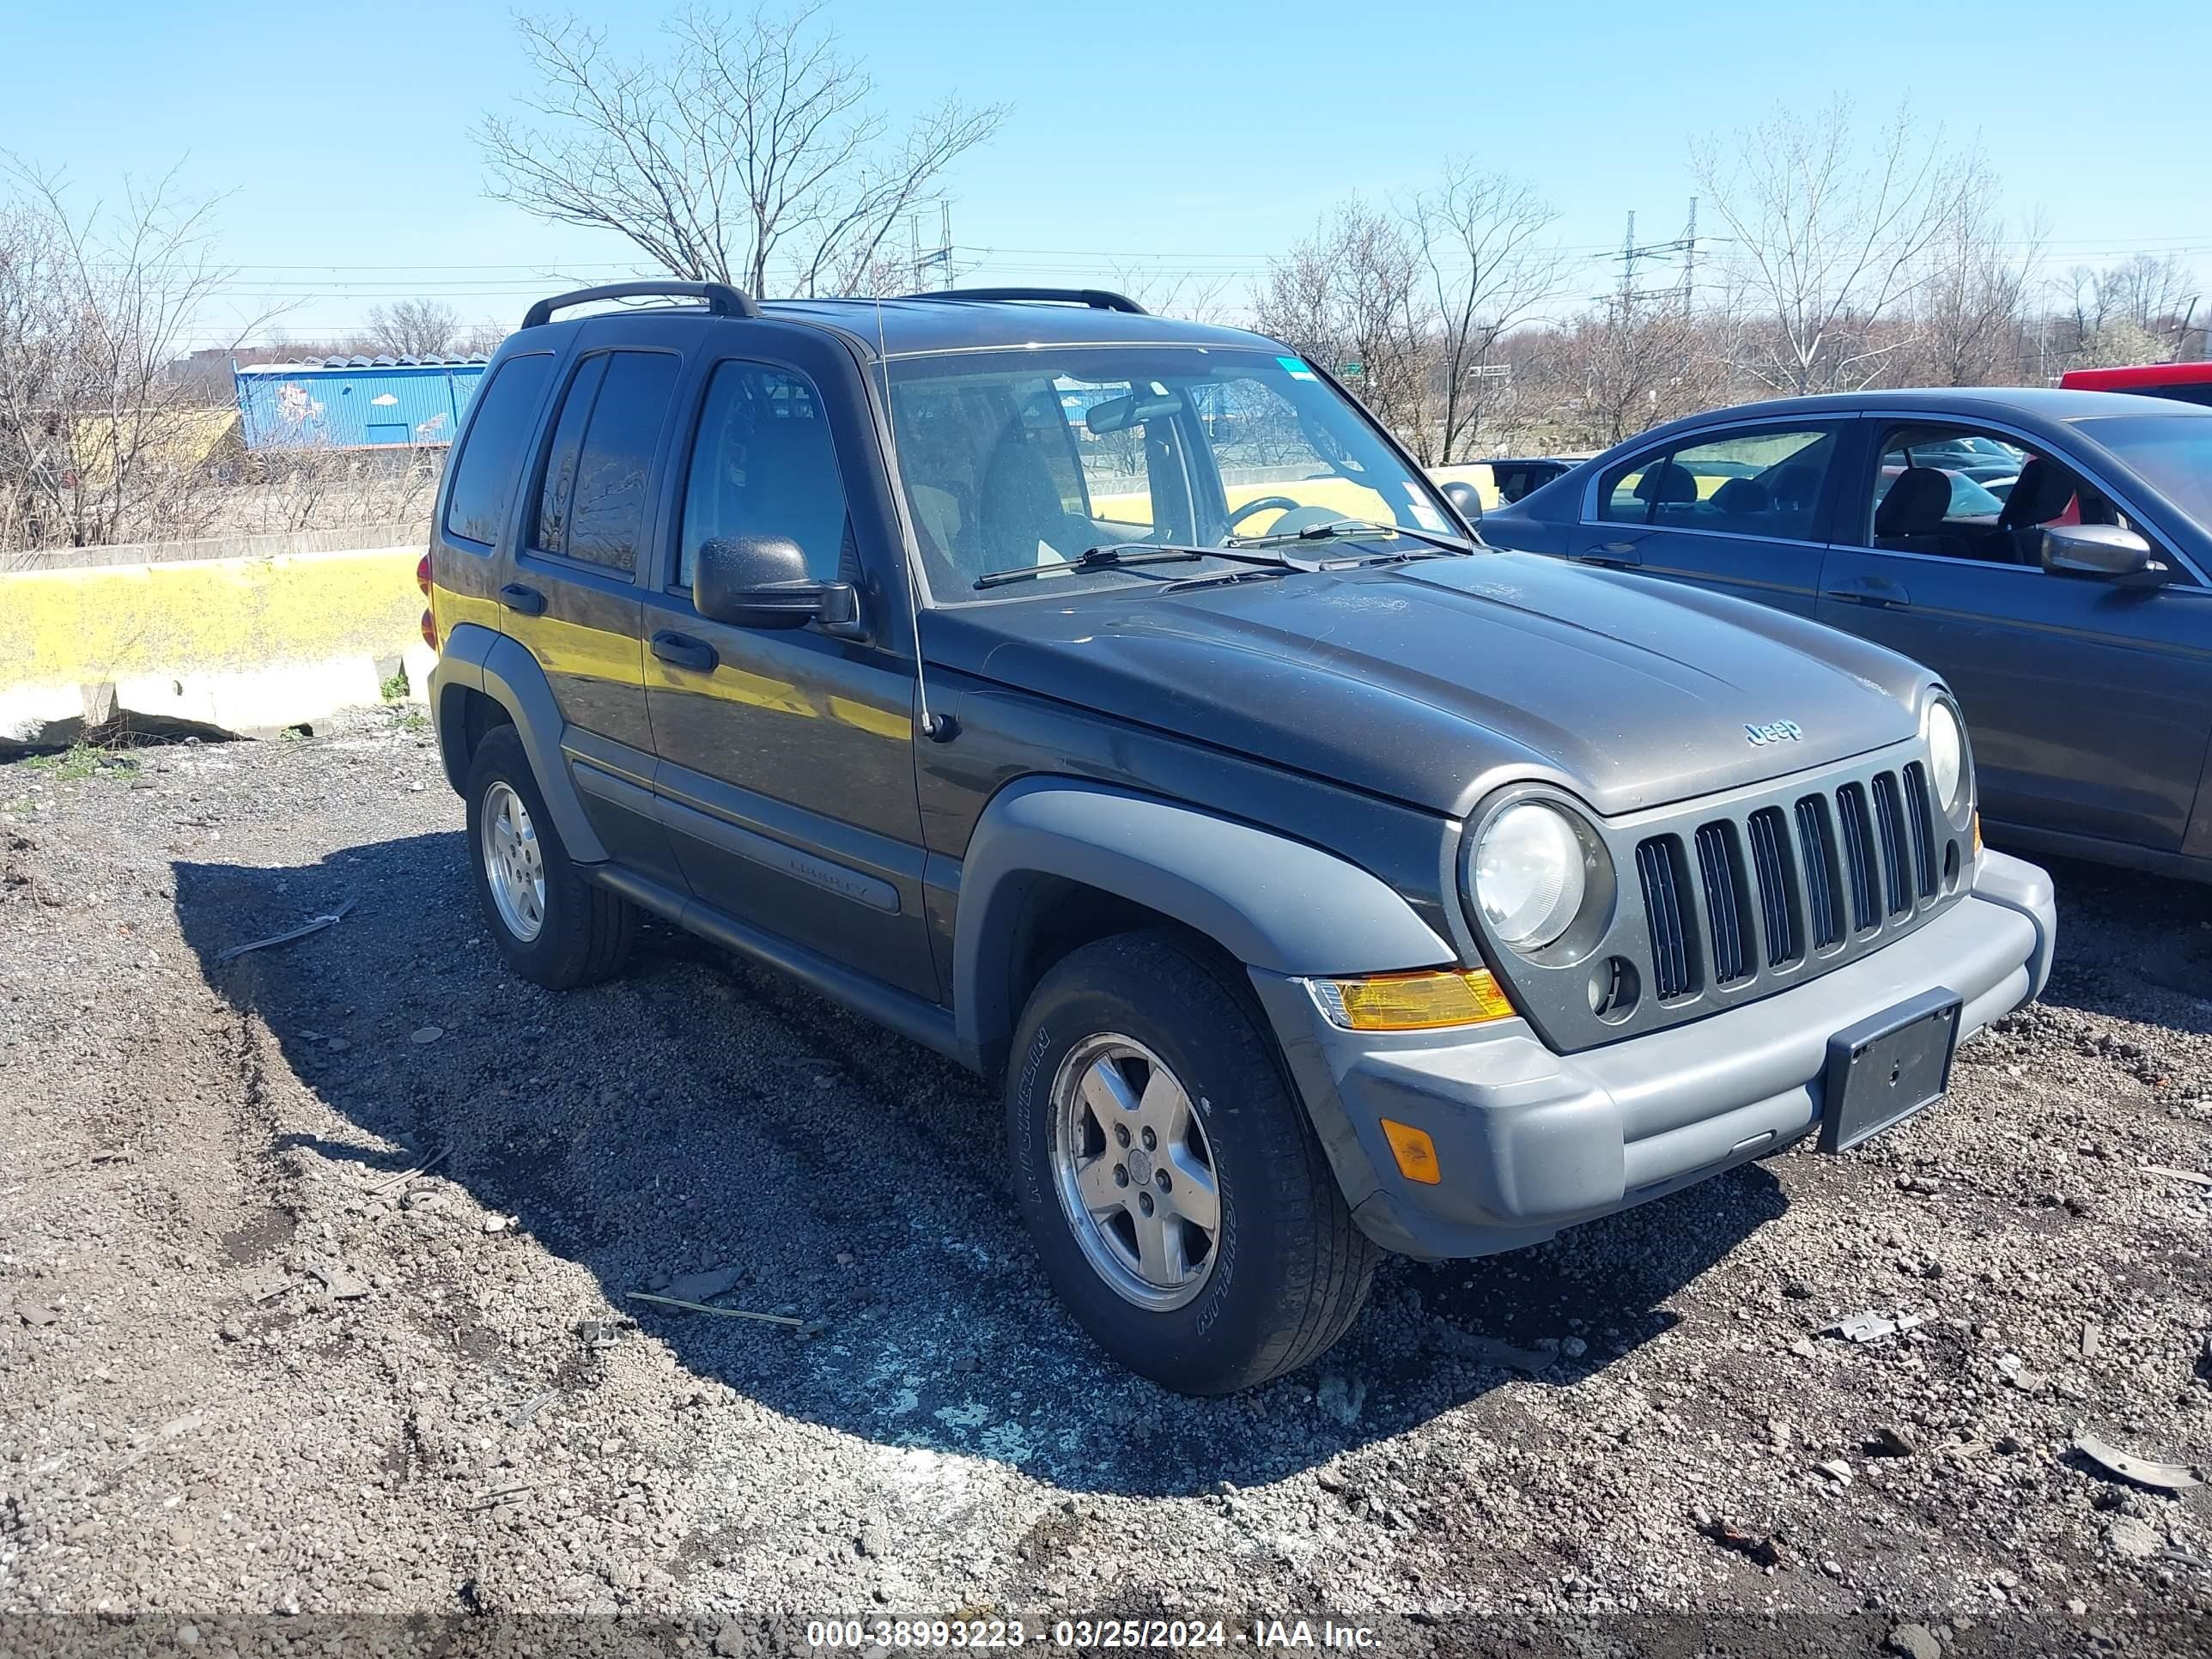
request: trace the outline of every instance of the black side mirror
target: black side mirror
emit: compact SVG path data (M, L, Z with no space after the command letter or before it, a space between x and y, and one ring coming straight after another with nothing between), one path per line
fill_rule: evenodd
M1441 492L1470 528L1479 528L1483 516L1483 506L1480 494L1473 484L1463 480L1452 480L1441 485Z
M831 631L848 632L858 627L858 596L850 583L816 581L809 574L802 549L788 536L763 535L709 539L700 548L693 582L693 604L702 617L736 626L783 629L820 623Z
M2041 537L2041 562L2045 572L2110 580L2147 577L2165 572L2147 540L2135 531L2110 525L2047 526Z

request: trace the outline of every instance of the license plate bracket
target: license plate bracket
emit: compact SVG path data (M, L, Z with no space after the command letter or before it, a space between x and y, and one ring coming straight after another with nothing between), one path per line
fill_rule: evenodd
M1825 1152L1840 1152L1892 1127L1942 1098L1947 1093L1963 999L1948 988L1936 987L1832 1035L1827 1045L1819 1146Z

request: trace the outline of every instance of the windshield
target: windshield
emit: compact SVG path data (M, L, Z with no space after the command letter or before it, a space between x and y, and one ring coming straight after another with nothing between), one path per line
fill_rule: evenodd
M1159 569L1133 556L1039 580L977 589L986 574L1073 562L1091 548L1162 546L1210 549L1351 520L1412 532L1456 533L1432 485L1399 459L1365 419L1298 358L1266 351L1182 346L1023 348L896 360L889 370L896 458L934 598L948 604L1203 576L1249 568L1249 562L1200 556ZM1364 538L1306 544L1323 556L1358 556Z
M2178 413L2172 416L2141 416L2092 418L2077 422L2085 434L2104 447L2156 489L2183 514L2201 524L2212 520L2212 417Z

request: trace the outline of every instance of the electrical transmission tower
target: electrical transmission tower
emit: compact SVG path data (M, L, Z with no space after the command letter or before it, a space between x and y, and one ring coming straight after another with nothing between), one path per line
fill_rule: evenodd
M913 285L917 293L950 287L954 279L953 251L951 231L949 199L940 199L938 240L933 247L924 248L921 230L922 214L918 210L910 215L910 239Z
M1622 321L1629 320L1637 307L1653 301L1669 301L1686 316L1691 309L1694 296L1698 238L1697 222L1698 199L1690 199L1686 225L1678 239L1642 245L1636 241L1636 212L1629 210L1622 250L1617 257L1622 267L1617 295L1601 297L1617 306ZM1638 266L1655 261L1662 262L1675 255L1681 256L1679 277L1669 286L1638 287Z

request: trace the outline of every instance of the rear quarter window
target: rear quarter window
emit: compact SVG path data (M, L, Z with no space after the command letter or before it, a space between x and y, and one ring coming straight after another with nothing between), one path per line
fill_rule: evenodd
M444 520L445 532L455 538L489 545L496 542L507 518L553 361L549 354L532 354L513 357L501 363L477 398L475 416L456 462Z

